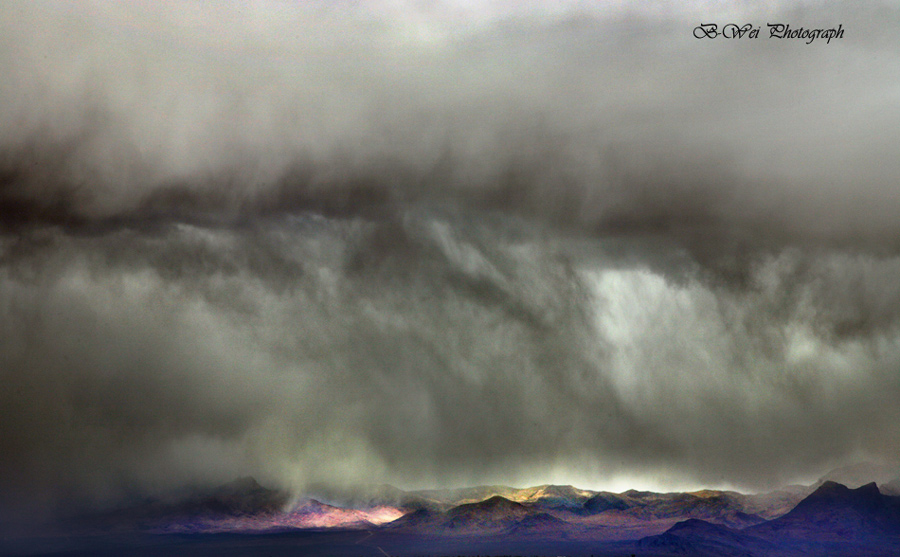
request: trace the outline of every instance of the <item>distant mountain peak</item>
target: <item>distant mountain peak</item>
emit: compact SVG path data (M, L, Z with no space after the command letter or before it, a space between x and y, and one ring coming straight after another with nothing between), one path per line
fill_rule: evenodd
M867 494L871 493L876 494L881 494L880 488L878 487L877 483L873 481L858 488L855 491L863 494Z
M762 541L740 531L699 519L693 518L676 523L663 534L642 538L638 543L639 547L661 550L666 554L709 555L738 555L749 555L749 552L722 552L722 548L745 548L748 543L758 543Z
M313 498L307 499L301 499L295 503L292 510L305 509L318 509L327 510L335 509L340 508L326 503L325 503Z
M686 531L695 532L733 532L733 530L724 526L718 525L701 519L693 518L678 522L666 532L673 533L677 533Z
M629 506L626 501L620 496L609 493L598 493L584 502L582 507L585 512L594 513L598 513L610 510L626 510Z
M816 500L825 498L830 499L861 500L881 497L880 490L875 482L871 482L855 489L852 489L842 484L831 481L826 481L808 496L806 500Z
M630 489L626 491L621 495L626 495L630 497L637 498L642 498L652 496L654 492L644 491L639 491L634 489Z
M788 513L767 523L752 527L748 530L765 535L779 534L797 538L813 536L822 539L844 540L849 536L857 537L890 535L895 537L900 530L900 502L897 498L883 495L875 483L871 482L852 490L845 485L832 481L825 481L812 493L800 502Z
M840 483L826 479L809 497L816 496L839 494L843 494L851 491L848 487Z
M495 495L479 503L473 503L473 505L478 505L486 507L501 506L517 507L521 507L521 504L506 498L500 495Z
M501 496L495 495L485 500L475 503L462 504L447 511L446 516L449 520L446 524L452 528L463 527L471 527L477 525L484 527L495 527L501 525L507 525L537 512L522 504L512 501Z
M900 468L896 465L890 465L878 464L870 462L863 462L834 469L821 477L817 483L820 484L830 481L842 484L852 489L873 482L880 484L885 484L900 476Z
M525 510L526 506L499 495L494 496L479 502L460 505L451 510L449 514L457 514L465 512L478 511L506 512L513 511L513 512Z

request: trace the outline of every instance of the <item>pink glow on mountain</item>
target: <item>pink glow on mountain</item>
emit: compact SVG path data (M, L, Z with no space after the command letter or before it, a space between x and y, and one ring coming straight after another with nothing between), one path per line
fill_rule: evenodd
M204 517L167 524L161 530L167 532L198 532L263 531L289 529L308 529L375 526L395 520L405 514L403 510L388 506L379 506L364 510L346 509L326 504L312 499L299 501L287 512L265 515L259 515L235 517Z

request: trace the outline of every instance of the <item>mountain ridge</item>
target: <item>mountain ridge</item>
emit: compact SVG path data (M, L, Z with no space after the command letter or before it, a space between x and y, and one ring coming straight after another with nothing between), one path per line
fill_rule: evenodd
M419 544L452 543L457 547L476 547L490 539L505 544L560 544L564 547L595 547L604 550L661 555L711 555L770 556L886 554L900 553L900 498L887 494L873 481L854 488L827 479L816 487L797 486L762 494L743 494L733 491L709 490L661 493L631 489L621 493L599 492L549 484L519 489L506 486L481 486L459 490L406 492L389 486L360 497L355 506L310 497L288 500L286 492L265 488L252 478L241 478L220 486L190 491L182 501L147 503L115 515L119 522L94 521L94 527L106 531L108 525L161 534L210 535L232 533L263 535L305 533L309 535L356 536L379 546L407 542ZM387 505L384 501L400 502L404 505ZM477 501L469 500L476 495L485 496Z

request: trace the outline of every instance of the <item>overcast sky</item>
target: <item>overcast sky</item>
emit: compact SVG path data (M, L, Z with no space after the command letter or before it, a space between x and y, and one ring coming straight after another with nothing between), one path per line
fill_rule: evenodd
M248 475L298 492L321 482L348 488L380 481L408 488L500 483L521 486L552 482L597 489L727 487L756 491L814 479L833 466L861 460L895 462L900 448L900 44L900 7L873 2L673 2L633 3L461 1L452 2L61 3L8 1L0 4L0 490L3 501L105 500ZM769 39L766 23L845 30L840 40ZM735 22L762 28L757 39L694 39L694 26Z

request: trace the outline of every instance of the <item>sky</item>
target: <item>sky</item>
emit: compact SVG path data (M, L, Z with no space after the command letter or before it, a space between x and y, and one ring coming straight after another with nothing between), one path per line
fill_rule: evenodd
M558 483L610 490L721 487L757 491L814 480L830 468L859 461L896 463L900 446L900 161L900 5L880 2L395 2L134 3L11 1L0 4L0 461L0 504L51 507L76 500L102 504L245 476L299 493L324 485L350 490L381 482L411 488ZM749 23L761 29L757 39L695 39L692 30L701 23ZM769 39L766 23L845 30L842 39Z

